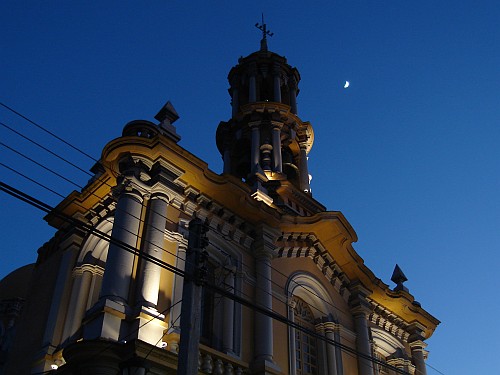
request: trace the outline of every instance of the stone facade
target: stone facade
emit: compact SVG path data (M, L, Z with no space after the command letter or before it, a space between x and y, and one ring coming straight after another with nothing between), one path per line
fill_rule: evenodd
M45 220L59 231L41 250L32 275L32 285L4 371L13 375L52 371L56 374L129 374L163 374L176 373L180 335L180 317L189 224L194 215L208 224L207 284L224 289L227 295L205 286L201 299L202 323L198 370L204 374L397 374L425 374L426 341L440 322L423 309L400 281L395 290L383 283L367 268L352 246L358 237L342 213L329 211L312 197L306 159L314 140L312 124L299 118L296 98L301 75L283 57L268 50L264 39L260 50L240 60L229 74L232 117L217 127L217 145L225 164L222 175L208 169L207 164L177 144L180 138L173 123L179 116L168 102L155 117L160 123L143 120L127 123L121 136L105 145L99 163L91 170L96 174L82 191L69 194ZM2 338L7 336L3 319Z

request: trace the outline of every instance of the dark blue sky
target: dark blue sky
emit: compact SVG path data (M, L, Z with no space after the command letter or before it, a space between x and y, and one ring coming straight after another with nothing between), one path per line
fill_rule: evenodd
M97 158L104 144L121 134L122 125L133 119L151 119L167 100L171 100L181 117L176 123L182 146L209 163L210 168L219 173L223 167L214 142L217 123L230 117L227 74L238 58L259 48L259 31L254 27L263 10L270 29L276 34L269 41L270 49L287 57L300 71L299 115L313 124L316 141L309 158L313 196L332 210L342 211L360 236L355 248L375 274L388 284L396 262L410 279L406 284L421 304L443 322L429 342L429 363L446 375L492 373L496 367L499 331L495 318L500 311L495 276L499 270L500 218L500 166L498 160L500 113L500 4L496 1L315 1L313 7L302 1L255 1L250 3L221 1L150 1L146 2L110 1L5 1L0 4L0 100ZM2 193L0 276L36 259L36 249L53 234L38 211ZM42 143L88 170L93 163L0 107L0 120ZM0 127L0 139L84 186L88 176L52 158ZM0 147L0 161L43 182L65 196L75 187ZM60 198L2 168L2 180L55 205ZM346 79L352 83L348 89L342 89ZM440 374L429 368L429 375Z

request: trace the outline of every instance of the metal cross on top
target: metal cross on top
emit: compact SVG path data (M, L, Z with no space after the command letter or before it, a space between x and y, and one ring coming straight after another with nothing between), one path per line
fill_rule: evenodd
M267 30L267 26L264 21L264 16L262 12L262 24L256 23L255 26L256 27L262 31L263 39L264 40L266 40L267 36L268 35L272 37L275 34Z

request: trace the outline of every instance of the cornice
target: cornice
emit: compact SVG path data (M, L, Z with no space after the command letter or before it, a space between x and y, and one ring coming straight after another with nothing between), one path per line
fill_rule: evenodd
M439 322L439 321L419 306L413 304L414 298L409 293L392 291L389 286L376 277L370 269L365 265L363 260L351 245L357 240L356 234L344 216L339 212L326 211L312 216L283 216L281 227L284 233L307 233L314 234L345 274L348 280L358 280L361 284L372 292L369 297L375 303L387 309L404 321L409 323L418 322L425 327L425 337L429 339Z
M341 268L314 234L308 233L286 232L281 235L276 242L275 257L280 258L296 258L307 257L311 259L328 281L343 298L347 302L349 295L347 288L350 282L346 275L342 272Z
M391 311L379 304L374 301L368 297L367 299L371 306L372 311L369 317L369 321L376 325L387 332L404 341L407 341L410 334L409 334L408 330L409 324Z

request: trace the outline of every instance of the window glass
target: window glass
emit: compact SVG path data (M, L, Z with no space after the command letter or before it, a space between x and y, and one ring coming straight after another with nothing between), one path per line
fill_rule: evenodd
M300 330L296 329L295 331L296 367L296 373L299 375L318 375L317 348L316 338ZM294 321L299 325L312 331L315 331L314 318L311 309L307 303L298 297L294 296L293 299L295 303L294 312Z

